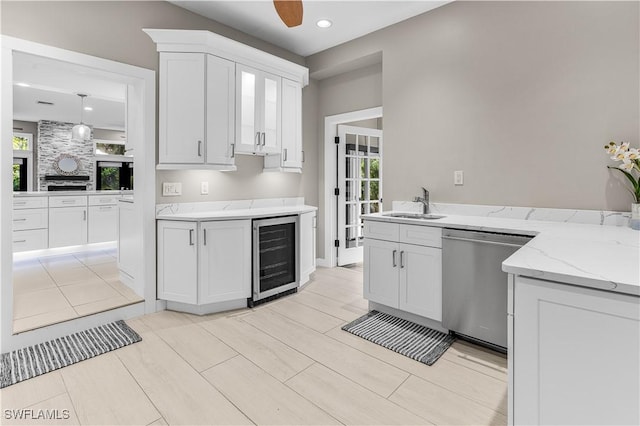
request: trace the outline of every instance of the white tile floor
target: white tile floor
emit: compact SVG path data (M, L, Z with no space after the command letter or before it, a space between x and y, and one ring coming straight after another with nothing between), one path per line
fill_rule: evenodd
M385 424L498 425L506 423L507 374L505 356L460 341L456 342L432 367L424 365L343 331L339 327L365 313L368 305L362 297L362 272L351 268L318 269L314 280L298 293L258 307L200 317L168 311L142 316L126 322L144 338L141 342L0 390L2 410L23 408L67 410L68 418L57 423L76 424L274 424L284 425L331 424ZM3 424L20 423L3 418ZM41 420L37 424L54 423Z
M119 280L115 249L111 250L95 250L69 254L31 258L14 261L13 268L14 302L14 318L13 331L17 333L87 315L139 302L143 300Z

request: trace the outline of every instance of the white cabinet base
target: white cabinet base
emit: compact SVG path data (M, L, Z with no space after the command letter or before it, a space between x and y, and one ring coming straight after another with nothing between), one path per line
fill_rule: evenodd
M247 306L247 298L243 299L235 300L213 303L196 305L192 304L168 301L166 303L167 309L175 311L188 313L196 315L206 315L214 313L227 311L246 308Z

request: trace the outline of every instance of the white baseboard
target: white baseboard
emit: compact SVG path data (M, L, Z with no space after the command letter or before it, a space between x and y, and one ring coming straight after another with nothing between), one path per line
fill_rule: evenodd
M316 266L320 267L329 268L331 267L330 262L329 260L322 258L317 258L316 261Z

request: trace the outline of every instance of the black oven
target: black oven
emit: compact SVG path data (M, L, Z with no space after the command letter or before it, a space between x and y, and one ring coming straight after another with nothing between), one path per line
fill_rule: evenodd
M285 294L296 291L299 284L299 271L297 265L299 254L299 221L297 216L291 216L263 219L257 219L253 221L253 252L252 297L249 301L249 306L253 306L256 302L263 301Z

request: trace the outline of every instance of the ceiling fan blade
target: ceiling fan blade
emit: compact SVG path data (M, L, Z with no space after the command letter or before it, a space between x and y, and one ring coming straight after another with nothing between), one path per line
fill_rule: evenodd
M303 17L303 7L302 0L274 0L273 2L276 10L281 19L287 27L292 28L301 25Z

